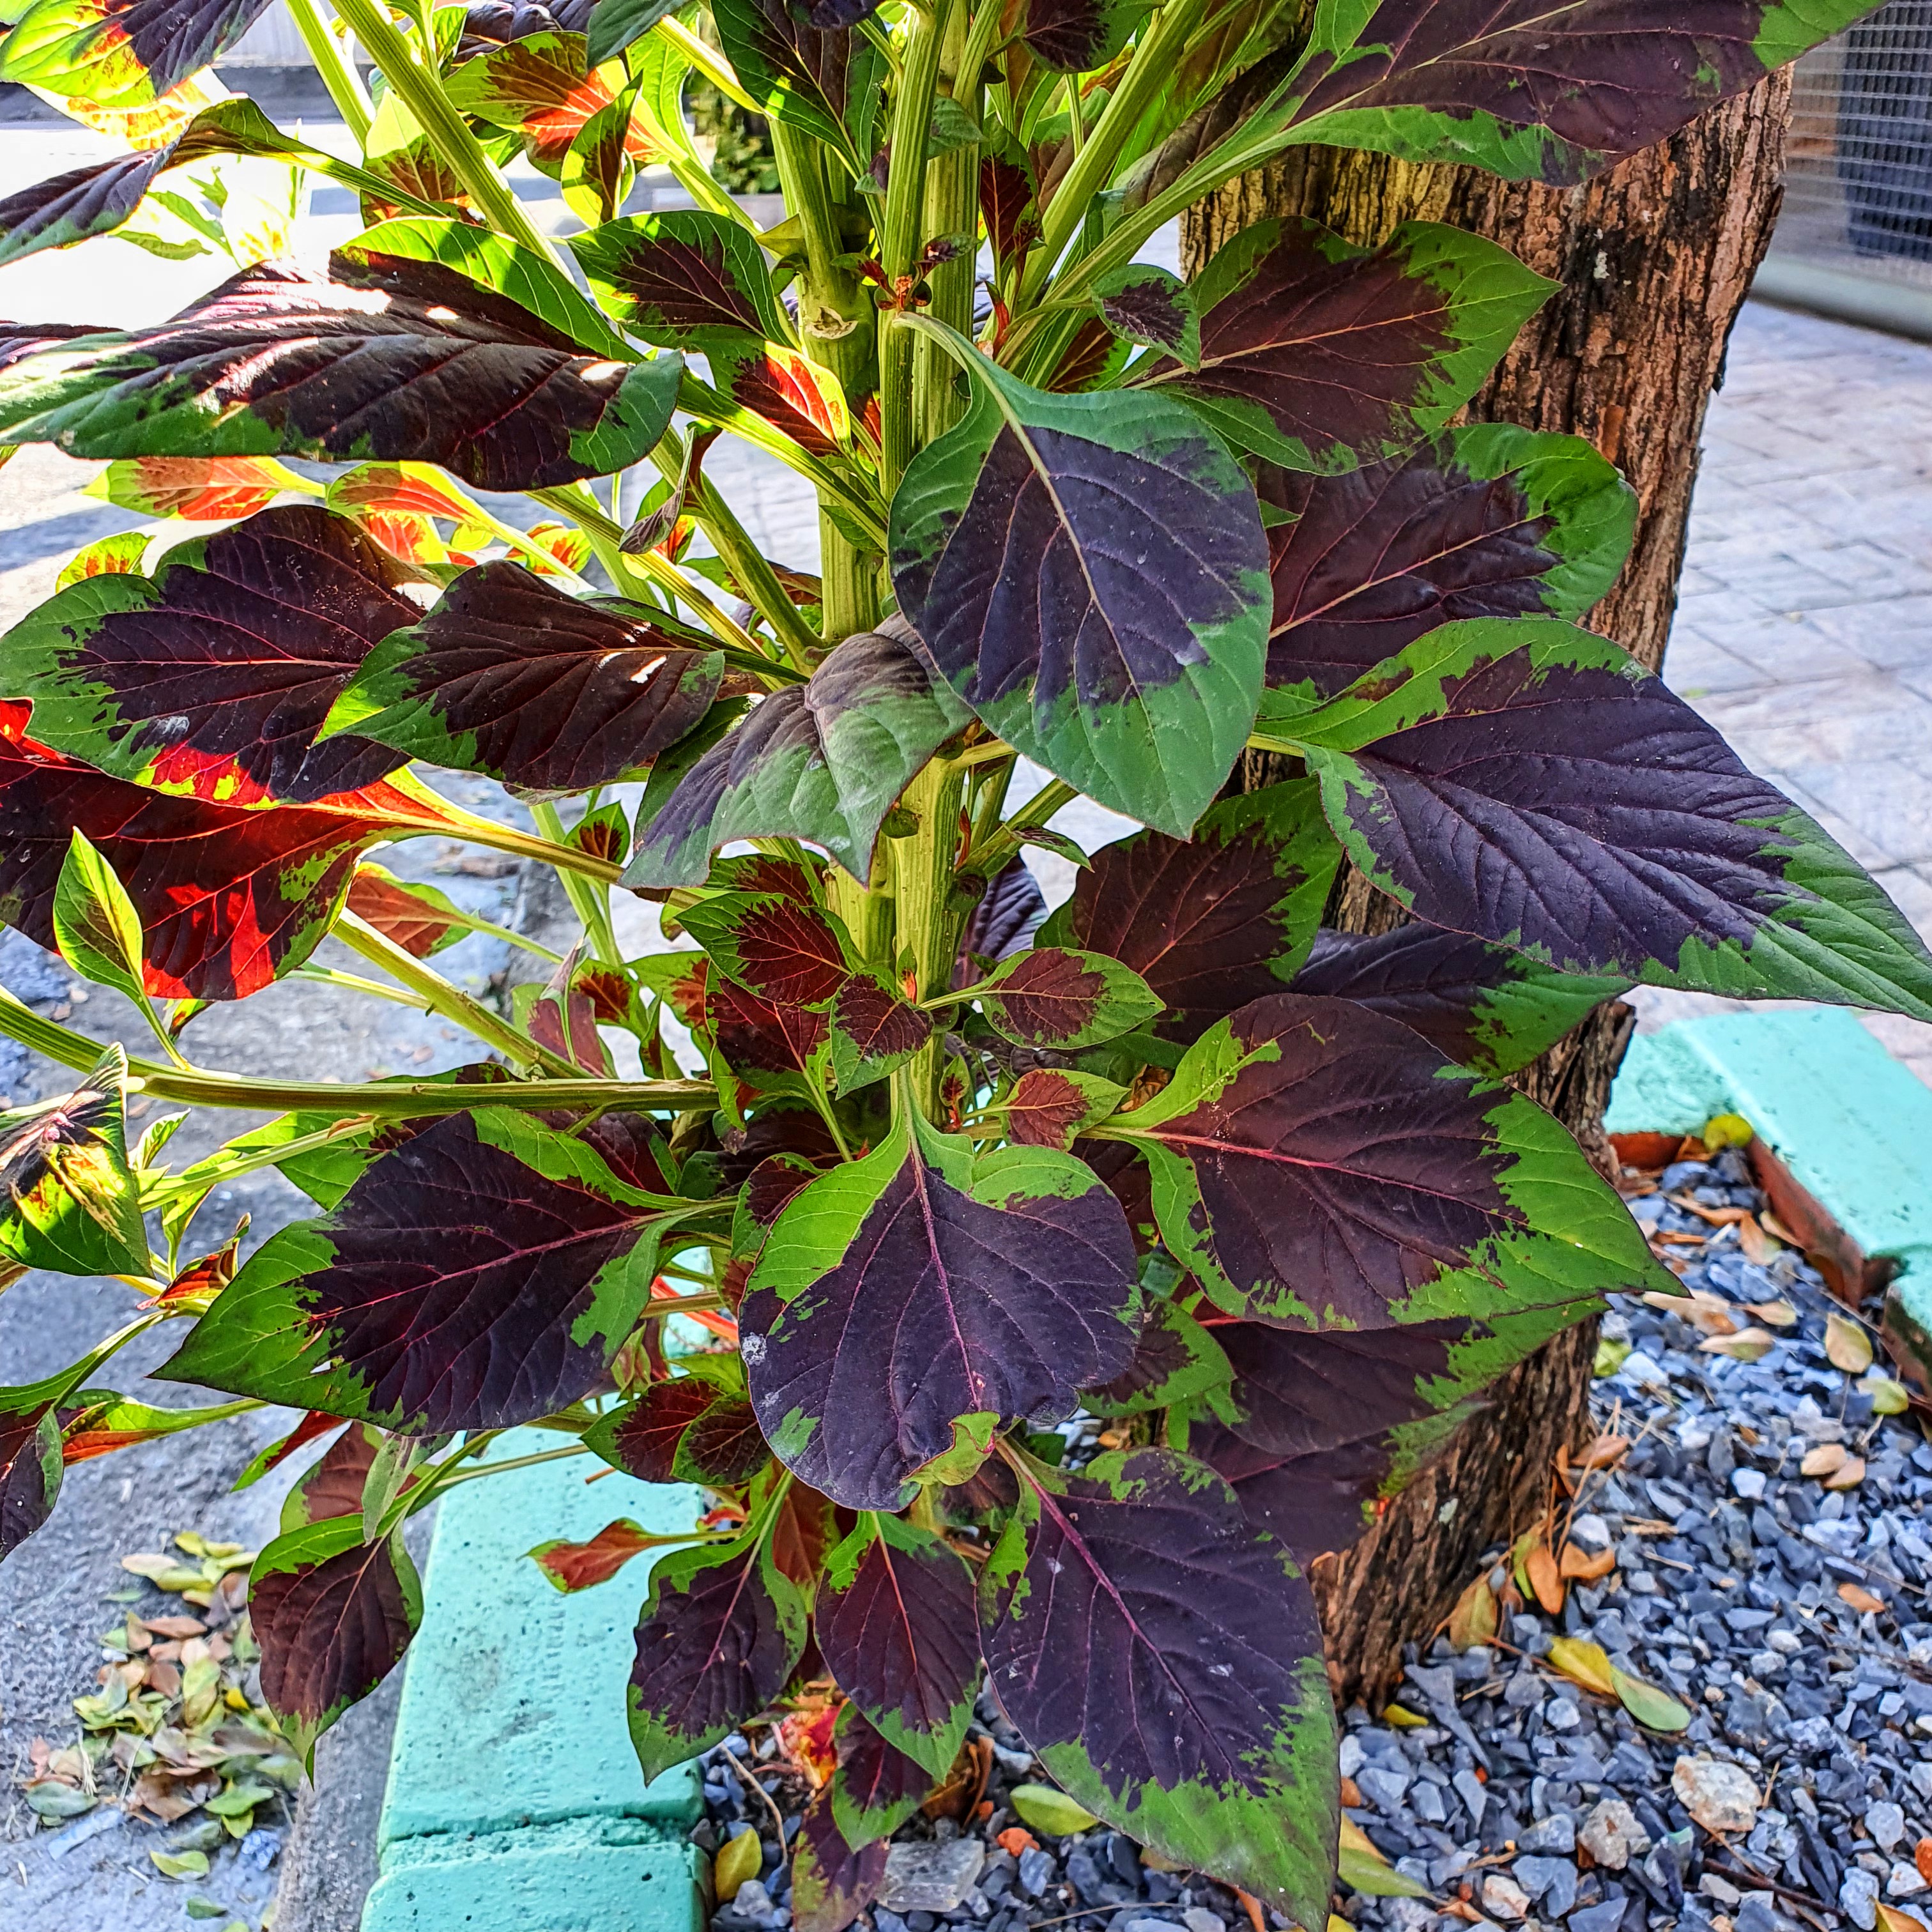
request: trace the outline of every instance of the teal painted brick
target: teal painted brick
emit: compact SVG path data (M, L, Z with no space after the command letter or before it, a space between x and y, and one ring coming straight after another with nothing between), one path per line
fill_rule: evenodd
M583 1479L602 1466L585 1456L456 1486L441 1502L425 1576L424 1621L409 1654L379 1844L440 1834L488 1833L555 1820L614 1816L657 1819L688 1828L700 1814L702 1792L694 1766L679 1767L645 1786L626 1727L625 1691L634 1654L633 1631L648 1579L648 1558L638 1557L610 1582L568 1597L556 1591L524 1552L544 1540L586 1540L614 1519L628 1516L656 1534L690 1528L700 1504L692 1486L646 1485L614 1472L589 1486ZM554 1434L514 1430L492 1445L488 1457L504 1460L559 1446Z
M1899 1266L1890 1291L1894 1321L1932 1372L1932 1090L1888 1054L1850 1012L1834 1007L1726 1015L1678 1023L1634 1040L1616 1083L1606 1122L1610 1131L1694 1132L1716 1112L1736 1112L1776 1150L1799 1184L1817 1201L1868 1256L1894 1258Z
M464 1841L403 1841L391 1848L364 1910L362 1932L701 1932L704 1916L696 1850L643 1823L598 1820L534 1828Z

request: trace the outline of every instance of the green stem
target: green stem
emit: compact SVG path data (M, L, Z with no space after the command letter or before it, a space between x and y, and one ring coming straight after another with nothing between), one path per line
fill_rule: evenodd
M916 998L939 994L950 985L956 947L958 920L952 905L963 775L956 766L938 760L928 764L907 788L903 802L920 819L913 836L894 842L896 954L910 959ZM929 1117L937 1118L943 1042L936 1034L914 1058L907 1070L911 1091Z
M392 24L380 0L334 0L340 14L460 180L480 212L496 230L531 248L561 271L562 261L550 241L536 226L444 92L438 78L418 64L406 38Z
M976 841L968 855L964 868L989 879L996 876L1021 851L1027 831L1044 826L1055 813L1080 795L1076 788L1056 779L1042 789L1028 802L1000 825L983 842Z
M457 1470L437 1480L436 1486L437 1494L464 1482L594 1453L579 1443L565 1447L488 1463L477 1463L467 1468Z
M724 56L672 16L657 21L654 30L678 50L722 93L747 112L764 117L769 112L768 105L755 100L746 90Z
M574 1078L580 1071L572 1062L534 1042L355 914L344 909L332 928L333 936L418 994L430 1010L458 1024L500 1052L519 1068L539 1069L562 1078Z
M316 0L286 0L287 10L332 100L365 156L374 111L368 94L340 40L330 29Z
M840 263L847 250L818 146L780 121L770 122L774 152L788 208L797 219L806 257L799 284L799 336L806 358L830 370L849 397L862 392L872 352L871 298L856 274ZM874 625L878 617L877 572L874 561L827 511L828 500L848 508L843 490L836 495L820 484L824 640L831 643ZM884 550L884 529L880 530L878 550Z
M722 493L706 488L700 476L696 488L687 495L686 506L754 608L770 622L796 669L808 676L821 641L804 620L767 560L750 536ZM666 437L653 449L653 460L674 490L682 473L682 449L674 437Z
M923 224L927 237L958 237L962 244L952 260L935 266L929 274L931 314L967 336L972 333L973 301L977 271L975 243L979 222L980 146L974 142L939 155L926 170ZM952 428L962 412L960 379L934 344L922 338L914 346L914 447L926 446ZM980 23L969 20L964 0L957 0L950 17L941 48L940 79L956 103L976 124L982 120L984 106L970 38Z
M621 968L623 961L610 922L608 888L568 871L559 870L558 878L585 929L596 956L606 964ZM540 832L560 847L568 842L568 836L555 803L538 800L531 803L532 816Z
M170 1202L202 1193L226 1180L284 1161L374 1125L374 1115L351 1115L332 1121L328 1126L274 1145L261 1147L237 1156L224 1150L171 1176L164 1176L142 1191L141 1204L144 1212L164 1207Z
M326 985L367 997L379 998L421 1012L433 1010L422 994L336 969L314 964L311 962L296 968L288 976L308 982Z
M1174 0L1145 28L1114 92L1054 193L1043 220L1041 242L1030 258L1017 305L1030 308L1037 300L1048 275L1087 217L1090 205L1118 167L1134 158L1125 152L1126 139L1150 101L1171 80L1174 57L1198 19L1196 9Z

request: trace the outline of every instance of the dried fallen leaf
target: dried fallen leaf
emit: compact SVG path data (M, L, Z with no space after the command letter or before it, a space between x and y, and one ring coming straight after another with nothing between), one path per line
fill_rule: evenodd
M1544 1660L1562 1676L1586 1688L1606 1696L1617 1694L1612 1669L1606 1653L1600 1646L1585 1640L1562 1636L1553 1640Z
M1798 1311L1790 1302L1782 1300L1776 1300L1768 1302L1746 1305L1748 1312L1770 1328L1781 1329L1793 1326L1798 1319Z
M1602 1378L1615 1375L1632 1352L1634 1345L1627 1341L1606 1336L1599 1338L1593 1364L1593 1377Z
M1807 1452L1800 1464L1800 1474L1814 1478L1827 1477L1840 1468L1848 1459L1848 1451L1840 1442L1820 1443Z
M1847 1581L1837 1586L1837 1593L1843 1600L1861 1614L1876 1614L1882 1612L1886 1606L1884 1600L1858 1583Z
M1741 1361L1754 1362L1762 1358L1777 1343L1777 1337L1766 1329L1754 1326L1730 1335L1720 1334L1708 1336L1698 1344L1700 1352L1721 1354Z
M1556 1562L1546 1544L1539 1540L1528 1555L1525 1567L1538 1602L1546 1613L1555 1616L1562 1611L1566 1590Z
M1737 1113L1726 1112L1712 1117L1705 1125L1701 1136L1707 1151L1714 1154L1726 1147L1748 1147L1755 1136L1750 1122Z
M1615 1549L1608 1547L1594 1553L1586 1553L1574 1543L1565 1543L1558 1562L1559 1574L1564 1579L1582 1582L1592 1582L1606 1576L1616 1565Z
M1781 1244L1768 1232L1756 1217L1748 1213L1738 1224L1740 1246L1748 1261L1758 1266L1768 1266L1781 1250Z
M1909 1406L1910 1394L1904 1383L1876 1371L1862 1378L1858 1387L1872 1398L1874 1412L1880 1415L1903 1414Z
M1400 1729L1425 1727L1429 1721L1427 1718L1396 1703L1390 1703L1384 1708L1382 1715L1384 1722Z
M1031 1834L1022 1827L1016 1826L1006 1828L997 1835L995 1841L1001 1848L1016 1859L1027 1850L1037 1848L1037 1841Z
M1836 1472L1825 1480L1823 1487L1830 1491L1845 1492L1857 1487L1864 1477L1866 1466L1863 1458L1851 1455Z
M1339 1803L1346 1809L1359 1808L1364 1802L1362 1794L1352 1778L1343 1774L1340 1780L1338 1790Z
M1922 1838L1917 1842L1914 1853L1914 1863L1922 1877L1924 1878L1928 1884L1932 1884L1932 1839Z
M1587 1469L1609 1468L1621 1461L1633 1446L1630 1439L1617 1434L1609 1433L1599 1435L1585 1448L1578 1458L1578 1466Z
M1798 1237L1790 1230L1773 1211L1768 1209L1760 1210L1757 1218L1766 1232L1786 1246L1802 1248L1804 1244Z
M1450 1646L1460 1652L1485 1642L1495 1634L1497 1626L1497 1604L1486 1576L1479 1576L1464 1591L1450 1614L1447 1633Z
M1832 1365L1850 1374L1862 1374L1871 1366L1873 1358L1871 1343L1865 1329L1849 1317L1834 1312L1827 1316L1824 1350Z
M1923 1922L1904 1912L1881 1903L1875 1904L1879 1932L1925 1932ZM1927 1876L1922 1869L1922 1876Z

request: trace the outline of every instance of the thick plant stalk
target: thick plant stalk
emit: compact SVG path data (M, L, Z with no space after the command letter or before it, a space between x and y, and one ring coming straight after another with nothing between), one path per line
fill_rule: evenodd
M366 152L374 112L368 93L340 42L330 30L316 0L286 0L287 10L331 98L362 150Z
M980 145L973 142L938 156L927 166L922 223L928 238L952 237L958 244L952 259L934 266L928 275L932 292L928 312L964 335L971 336L976 262L973 240L977 230ZM960 375L936 344L921 338L914 346L912 379L915 406L914 447L923 447L944 434L963 413ZM974 22L962 0L950 12L940 49L939 81L976 125L981 118L980 60L968 45Z

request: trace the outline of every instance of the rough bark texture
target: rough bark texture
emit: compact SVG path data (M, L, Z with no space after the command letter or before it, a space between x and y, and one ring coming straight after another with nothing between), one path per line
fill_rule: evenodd
M1559 286L1468 408L1466 416L1583 436L1623 470L1640 499L1636 540L1622 578L1588 620L1653 669L1661 664L1672 614L1706 407L1720 379L1728 334L1768 239L1779 202L1791 80L1787 70L1590 183L1570 190L1502 182L1473 169L1413 165L1348 149L1306 148L1236 182L1190 213L1183 224L1182 259L1192 272L1219 244L1255 220L1288 214L1314 218L1359 244L1376 245L1408 219L1443 220L1495 239ZM1482 1552L1533 1522L1544 1506L1556 1450L1585 1434L1595 1323L1561 1336L1498 1385L1493 1402L1351 1550L1319 1559L1313 1574L1337 1696L1379 1701L1400 1677L1401 1644L1428 1638L1473 1575ZM1561 1118L1608 1170L1601 1121L1610 1084L1634 1023L1630 1008L1612 1002L1515 1080ZM1402 910L1346 868L1328 918L1346 929L1378 932L1402 922ZM1252 753L1241 781L1252 788L1282 774Z

